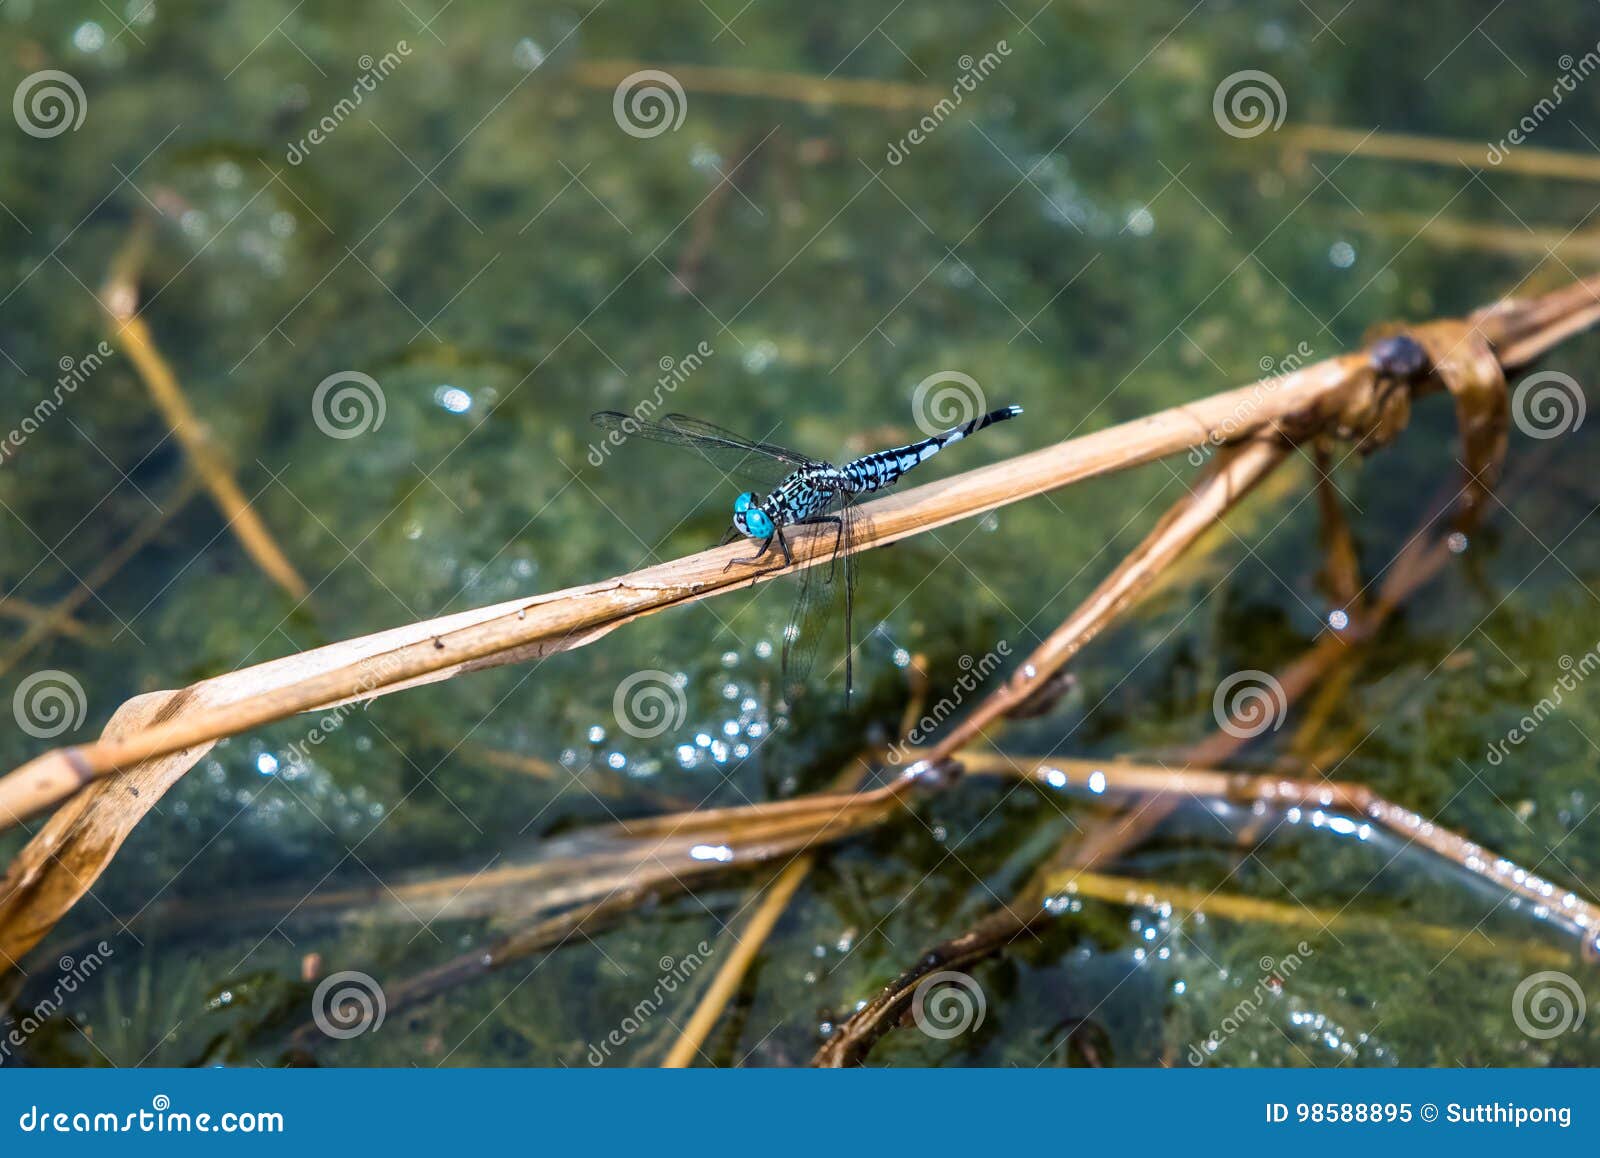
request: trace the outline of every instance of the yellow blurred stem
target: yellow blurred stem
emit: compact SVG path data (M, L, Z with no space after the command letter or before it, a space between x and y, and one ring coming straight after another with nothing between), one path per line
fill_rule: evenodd
M113 313L112 341L130 358L162 415L233 532L251 558L269 578L297 600L307 597L308 587L277 544L239 486L204 425L192 409L172 369L157 349L147 323L130 308L124 307ZM134 301L126 284L113 284L107 297L110 301L130 304Z
M1521 145L1502 150L1499 163L1490 159L1490 144L1416 135L1386 133L1324 125L1287 125L1271 138L1286 151L1386 159L1600 183L1600 157Z

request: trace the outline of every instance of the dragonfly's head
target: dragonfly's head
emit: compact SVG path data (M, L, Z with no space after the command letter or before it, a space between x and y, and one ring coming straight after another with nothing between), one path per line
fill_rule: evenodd
M741 534L754 539L768 539L776 532L772 518L761 508L757 494L750 492L744 492L737 497L734 504L732 521L735 529Z

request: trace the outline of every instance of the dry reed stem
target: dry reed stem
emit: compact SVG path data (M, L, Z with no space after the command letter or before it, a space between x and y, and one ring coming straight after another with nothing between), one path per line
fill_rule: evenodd
M1071 869L1056 872L1049 883L1054 893L1085 896L1115 904L1138 908L1157 908L1167 905L1184 913L1202 913L1235 921L1332 930L1372 931L1376 923L1368 919L1352 917L1345 912L1177 886L1168 882L1130 878ZM1507 951L1505 945L1493 940L1480 930L1379 919L1376 926L1387 926L1396 937L1416 940L1479 957L1503 959ZM1513 951L1530 962L1557 967L1572 967L1571 953L1536 942L1519 942Z
M692 1065L728 1003L734 996L767 939L815 863L815 854L807 853L789 863L763 891L759 905L734 939L731 950L712 979L711 985L698 1003L662 1062L662 1068L686 1068Z
M734 939L734 948L722 963L662 1063L662 1068L685 1068L692 1065L728 1003L732 999L778 921L815 864L816 854L808 852L793 859L761 893L759 906ZM925 657L914 654L908 666L913 688L901 721L900 735L908 734L920 715L927 688ZM837 789L846 790L860 782L871 763L863 756L861 770L848 770L838 778ZM881 751L867 754L881 759Z
M1367 131L1324 125L1299 124L1283 126L1271 140L1291 154L1295 152L1361 156L1501 172L1593 182L1600 181L1600 158L1524 145L1505 153L1499 163L1491 166L1484 143L1425 136Z
M0 615L30 626L48 623L50 633L83 642L99 642L103 640L105 633L80 622L69 614L62 614L57 606L45 607L14 596L0 597Z
M757 805L739 811L741 816L708 825L693 811L669 819L678 821L674 830L652 829L655 842L616 843L611 849L587 856L562 858L530 866L514 866L469 878L452 876L388 891L364 890L375 904L403 903L408 918L430 920L484 914L475 894L514 885L530 894L529 912L542 917L531 927L508 935L486 949L474 949L387 989L390 1014L409 1007L588 932L596 923L622 915L649 897L690 888L701 880L788 857L802 859L809 850L875 826L899 807L899 800L883 793L809 797L806 810L785 809L773 816L773 806ZM726 849L727 860L695 857L694 847L713 841ZM293 1036L303 1049L327 1043L326 1035L311 1033L309 1024ZM631 835L624 824L587 834L594 839ZM319 907L347 904L354 898L347 893L318 898ZM423 908L431 901L443 903L436 909Z
M925 755L928 762L937 765L977 741L989 727L1029 701L1043 683L1100 633L1109 623L1141 597L1155 578L1283 459L1290 449L1283 442L1256 440L1226 452L1215 473L1166 513L1146 538L1049 637L1036 648L997 691L988 696Z
M966 969L1004 949L1024 933L1053 918L1045 900L1072 891L1129 905L1156 905L1167 899L1178 907L1243 920L1332 928L1356 926L1358 919L1305 906L1196 890L1165 882L1127 881L1094 872L1095 868L1147 834L1153 823L1182 798L1222 799L1237 803L1340 811L1365 816L1408 841L1420 843L1500 887L1534 901L1534 913L1580 935L1583 957L1592 959L1597 908L1571 893L1553 905L1554 887L1500 859L1489 873L1478 863L1488 856L1482 849L1355 784L1299 781L1195 768L1174 769L1114 761L1014 758L1001 754L963 752L959 758L971 774L1023 777L1054 791L1071 784L1087 785L1097 776L1101 791L1154 798L1156 804L1124 812L1036 871L1015 900L982 916L969 930L918 955L916 962L838 1026L813 1057L814 1066L833 1067L857 1065L905 1012L921 979L937 969ZM1390 922L1396 933L1486 957L1505 951L1478 930ZM1573 954L1532 942L1521 942L1517 950L1533 961L1571 967Z
M1349 213L1334 214L1333 222L1343 228L1373 233L1397 235L1435 245L1520 257L1532 254L1540 259L1540 266L1553 258L1589 263L1600 260L1600 239L1591 232L1574 233L1554 228L1509 227L1399 212Z
M1037 760L972 752L961 757L969 771L1003 775L1019 775L1053 789L1072 784L1085 785L1094 773L1103 776L1106 791L1183 798L1218 799L1249 807L1257 803L1278 809L1297 808L1361 816L1380 825L1408 843L1417 843L1468 872L1528 902L1536 911L1550 910L1547 918L1579 936L1584 953L1593 953L1595 939L1600 933L1600 906L1516 866L1509 861L1391 801L1360 784L1335 781L1307 781L1267 775L1240 774L1204 768L1172 769L1129 762L1070 759Z
M116 273L104 292L112 324L111 339L129 357L157 407L226 520L227 525L254 562L274 582L296 600L305 598L309 589L266 528L229 469L225 457L215 445L205 424L196 415L169 364L160 352L144 319L137 312L137 289L129 273Z

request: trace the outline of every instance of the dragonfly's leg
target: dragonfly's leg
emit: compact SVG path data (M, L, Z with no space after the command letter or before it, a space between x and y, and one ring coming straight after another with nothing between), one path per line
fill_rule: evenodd
M792 566L793 562L792 554L786 538L783 533L782 527L775 527L775 536L783 553L785 566Z
M755 555L748 557L730 560L722 570L726 571L736 565L745 565L757 563L767 554L773 541L773 536L769 536L763 542ZM784 550L785 556L789 555L786 544ZM781 532L778 536L781 543Z
M830 559L829 581L832 582L836 572L844 530L844 521L842 517L835 515L818 515L802 521L802 525L807 524L832 524L835 535L835 541Z

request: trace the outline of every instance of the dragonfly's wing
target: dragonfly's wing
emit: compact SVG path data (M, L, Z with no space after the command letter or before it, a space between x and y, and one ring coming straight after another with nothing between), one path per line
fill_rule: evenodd
M815 460L779 445L748 439L709 422L681 414L667 414L659 425L671 429L677 436L699 444L716 444L738 448L781 460L795 467L814 465Z
M855 528L856 507L847 497L833 516L839 523L822 522L817 524L832 543L831 557L804 570L799 577L800 591L790 620L785 630L782 658L782 676L784 696L789 699L806 683L823 640L831 634L830 625L843 587L845 638L843 660L847 704L851 694L853 678L853 609L856 569L856 558L846 550Z
M708 422L679 414L669 414L658 420L641 419L618 411L603 411L592 415L592 423L626 438L636 436L692 449L720 470L769 486L780 482L799 467L817 465L814 460L777 445L750 440Z

